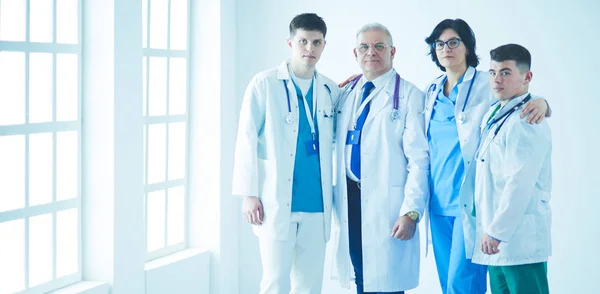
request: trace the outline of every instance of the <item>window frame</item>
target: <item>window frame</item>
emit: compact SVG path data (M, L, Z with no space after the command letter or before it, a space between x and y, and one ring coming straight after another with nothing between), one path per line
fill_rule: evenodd
M24 220L24 289L17 294L44 293L64 287L82 280L82 183L82 122L81 118L82 108L82 0L75 0L77 6L77 44L71 44L57 43L57 0L52 0L52 41L47 43L31 42L31 5L30 0L25 0L25 41L8 41L0 40L0 51L24 53L25 59L25 122L21 124L0 126L0 136L25 135L25 202L22 208L0 212L0 223L20 220ZM52 202L29 207L29 176L30 134L52 133L52 168L53 172L52 181ZM30 53L47 53L52 54L52 122L29 123L30 91ZM31 217L52 213L52 280L30 287L30 259L29 236L30 230L29 221ZM77 198L57 201L57 132L74 131L77 135ZM74 54L77 58L77 113L76 120L66 121L57 121L57 54ZM57 278L57 213L70 209L77 209L77 272Z
M185 0L187 16L186 50L171 49L171 0L166 0L168 5L167 16L166 49L151 48L151 0L143 0L146 5L146 10L142 9L142 13L146 12L146 25L141 34L146 34L145 42L142 46L142 59L144 63L145 71L144 82L145 88L143 120L144 130L144 224L146 240L145 244L146 262L159 258L184 250L188 247L188 232L189 228L188 221L189 188L190 132L190 55L191 7L191 0ZM149 127L153 124L164 124L166 129L165 138L165 182L148 184L149 148L148 140L149 136ZM163 190L165 193L164 246L156 250L148 251L148 197L149 193ZM165 115L150 116L150 57L159 57L166 58L166 102ZM169 180L169 123L185 123L185 163L183 179ZM184 114L169 115L170 94L169 96L171 58L185 58L186 70L186 77L185 93L186 110ZM183 211L183 241L172 245L168 245L169 189L182 186L184 190Z

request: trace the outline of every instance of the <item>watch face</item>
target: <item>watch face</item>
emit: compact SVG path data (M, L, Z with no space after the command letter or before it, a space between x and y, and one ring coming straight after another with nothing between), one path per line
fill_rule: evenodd
M408 216L414 221L416 221L418 217L416 212L412 211L408 213Z

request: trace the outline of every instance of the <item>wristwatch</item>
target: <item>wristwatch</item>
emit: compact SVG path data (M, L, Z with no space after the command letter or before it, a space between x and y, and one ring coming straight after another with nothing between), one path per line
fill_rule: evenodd
M405 215L409 217L412 220L416 222L418 222L419 218L419 213L416 211L411 211L406 214Z

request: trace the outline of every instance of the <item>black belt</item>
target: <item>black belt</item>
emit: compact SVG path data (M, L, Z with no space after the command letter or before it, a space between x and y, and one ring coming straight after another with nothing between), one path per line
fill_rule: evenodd
M348 185L352 184L356 184L359 190L361 189L361 185L360 181L356 182L358 181L355 181L349 177L347 177L347 183Z

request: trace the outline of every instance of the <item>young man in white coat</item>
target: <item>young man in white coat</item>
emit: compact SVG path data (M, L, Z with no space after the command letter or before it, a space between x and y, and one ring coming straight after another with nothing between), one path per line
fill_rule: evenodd
M376 23L363 26L357 34L357 45L353 52L364 74L348 84L337 108L336 144L337 180L334 196L334 209L337 237L334 244L337 270L341 284L347 288L354 273L358 293L399 293L417 287L419 279L419 238L417 223L423 213L429 195L428 182L428 145L424 133L424 121L423 116L424 94L416 87L400 77L393 67L393 59L396 53L391 34L385 26Z
M507 44L490 51L491 59L489 82L499 103L493 105L482 121L482 136L476 156L475 204L477 247L472 259L474 263L488 265L492 293L549 293L546 262L551 253L551 238L550 234L551 214L549 202L551 191L551 131L546 121L536 124L528 124L525 118L521 118L518 112L532 98L527 89L532 78L531 65L531 56L528 50L520 45Z
M290 38L286 41L292 52L291 60L283 62L279 67L261 72L254 77L247 87L241 109L235 157L233 183L233 194L243 196L243 215L246 221L251 224L258 238L263 272L259 293L270 294L294 293L321 294L326 243L329 238L332 200L333 107L339 92L336 83L316 71L315 67L325 46L326 25L322 18L314 14L300 14L290 22Z

